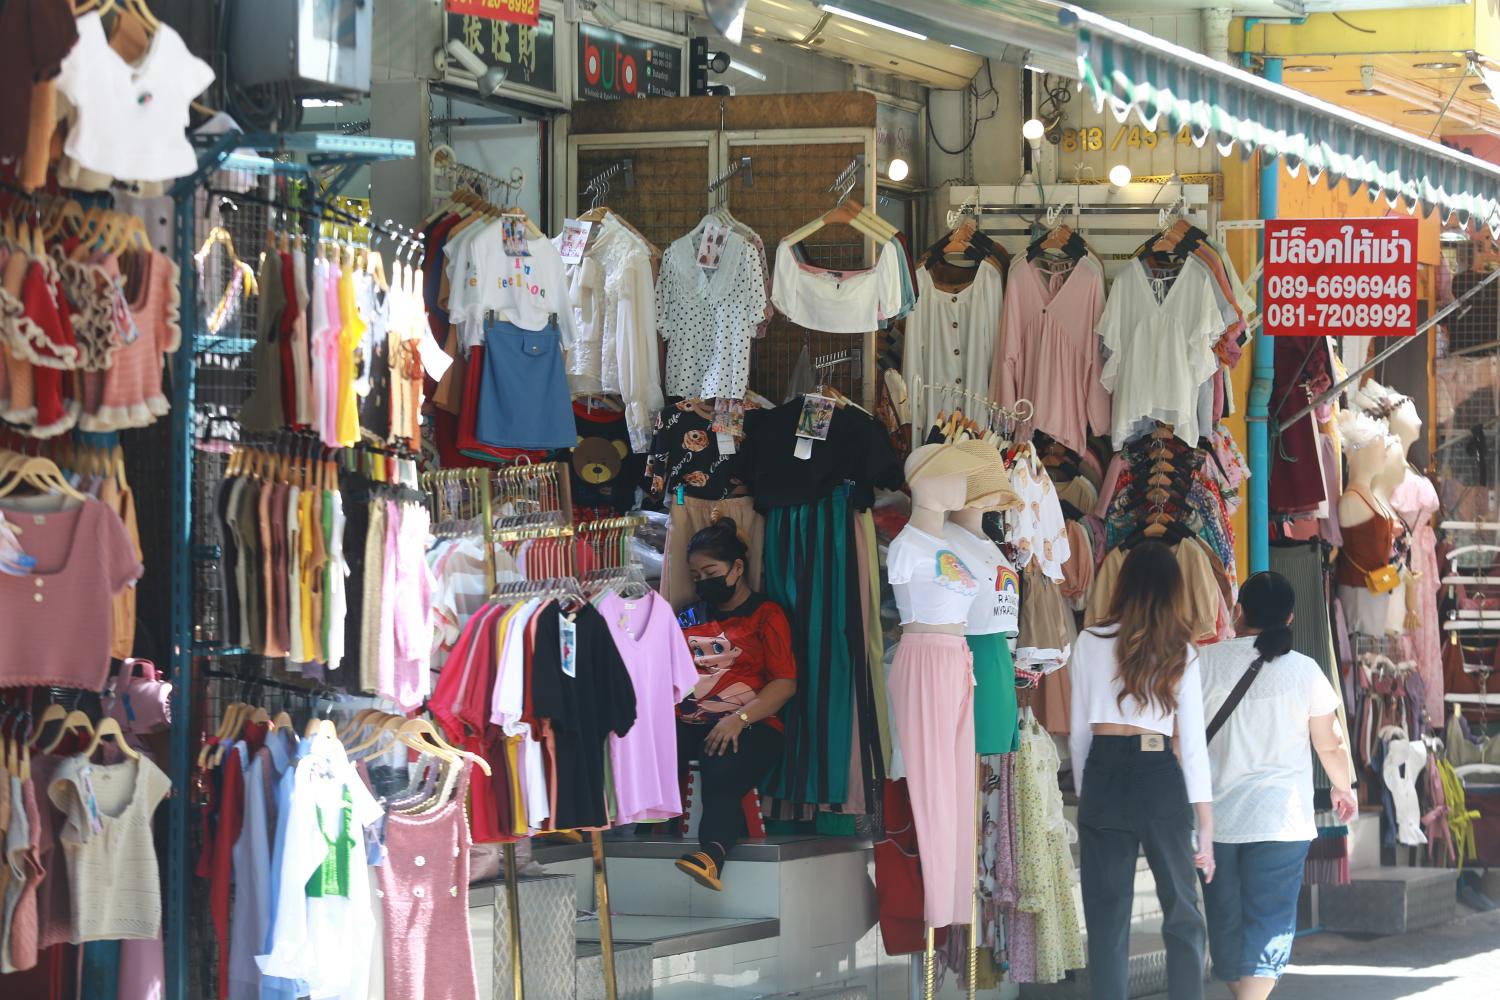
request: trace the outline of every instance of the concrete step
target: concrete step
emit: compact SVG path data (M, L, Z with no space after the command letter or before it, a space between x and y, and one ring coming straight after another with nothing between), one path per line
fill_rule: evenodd
M1348 886L1319 886L1318 904L1319 922L1325 931L1382 935L1403 934L1453 919L1456 913L1456 870L1434 868L1386 867L1353 871Z
M1128 996L1132 998L1147 997L1165 993L1167 989L1165 944L1157 929L1148 930L1132 926L1130 938L1130 951ZM1070 973L1071 978L1055 984L1020 984L1019 991L1020 1000L1088 1000L1090 993L1090 982L1087 968Z

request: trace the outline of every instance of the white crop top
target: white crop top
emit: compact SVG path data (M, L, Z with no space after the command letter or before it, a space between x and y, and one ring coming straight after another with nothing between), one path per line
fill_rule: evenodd
M1213 802L1205 729L1200 663L1196 649L1189 646L1185 670L1177 691L1177 712L1168 714L1151 705L1141 705L1128 696L1120 704L1114 633L1101 635L1089 628L1078 635L1069 664L1072 684L1069 742L1076 789L1083 789L1084 770L1092 740L1092 723L1129 725L1176 738L1189 802Z
M908 524L890 544L887 559L888 577L895 591L902 624L918 623L940 625L965 623L981 585L971 569L946 540L929 534Z
M945 528L945 537L962 561L975 574L979 589L968 614L965 635L1017 634L1018 630L1020 596L1018 575L995 543L988 538L977 536L961 525L949 521Z
M807 329L835 333L859 333L877 330L881 321L899 316L903 304L901 270L905 263L899 246L888 245L881 250L875 268L841 271L821 268L802 263L791 246L781 243L777 249L772 290L772 303L792 322Z

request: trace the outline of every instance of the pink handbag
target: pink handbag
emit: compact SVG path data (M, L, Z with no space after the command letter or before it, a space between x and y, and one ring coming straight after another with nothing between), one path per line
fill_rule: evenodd
M108 710L125 731L138 735L162 731L170 727L171 719L170 701L172 685L161 678L152 660L124 659L122 672L112 678L115 697Z

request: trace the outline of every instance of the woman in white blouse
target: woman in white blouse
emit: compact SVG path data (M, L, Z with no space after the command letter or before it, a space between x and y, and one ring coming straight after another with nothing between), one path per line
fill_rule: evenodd
M1202 1000L1205 935L1194 868L1213 878L1213 815L1199 667L1185 610L1183 577L1171 548L1149 539L1132 548L1124 561L1108 619L1080 634L1071 661L1072 690L1070 747L1079 804L1080 865L1092 999L1123 1000L1127 997L1129 941L1137 857L1144 848L1163 911L1162 933L1167 953L1169 994L1172 1000ZM1198 841L1193 841L1195 812Z
M1214 977L1226 982L1238 1000L1264 1000L1272 991L1290 958L1306 855L1315 836L1312 751L1316 752L1331 782L1330 806L1340 822L1347 822L1358 809L1351 787L1351 762L1337 715L1340 699L1328 677L1314 660L1292 649L1295 593L1290 581L1273 571L1252 575L1240 590L1236 613L1237 637L1202 650L1205 709L1220 729L1210 743L1215 818L1214 851L1223 873L1204 893Z

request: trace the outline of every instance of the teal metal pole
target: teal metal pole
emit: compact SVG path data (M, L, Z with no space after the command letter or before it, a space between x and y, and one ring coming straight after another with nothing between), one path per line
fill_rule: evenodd
M1249 569L1251 573L1269 570L1269 517L1268 494L1270 466L1270 436L1269 407L1274 377L1274 338L1265 336L1263 331L1254 341L1252 382L1246 413L1248 437L1248 460L1250 468L1248 528ZM1259 215L1262 220L1277 219L1279 202L1278 191L1280 169L1278 161L1263 154L1264 161L1260 167ZM1283 60L1277 57L1265 57L1261 75L1271 83L1282 83Z

